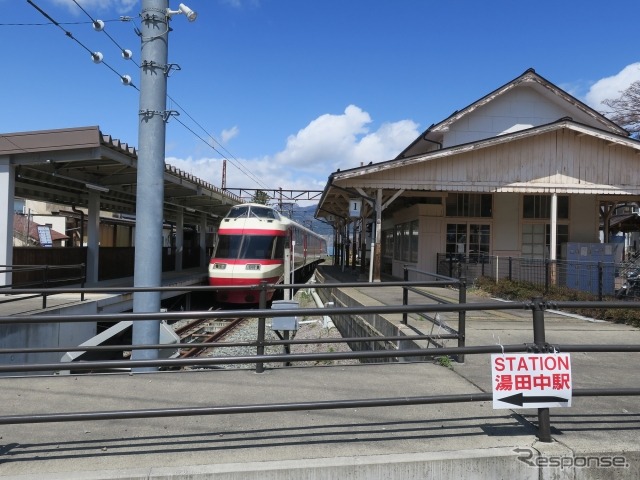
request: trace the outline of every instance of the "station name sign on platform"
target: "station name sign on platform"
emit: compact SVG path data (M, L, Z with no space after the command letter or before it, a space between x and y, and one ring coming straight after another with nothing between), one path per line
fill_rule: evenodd
M491 356L492 370L493 402L493 409L570 407L572 395L572 382L570 358L569 354L555 353L546 353L542 354L495 354Z

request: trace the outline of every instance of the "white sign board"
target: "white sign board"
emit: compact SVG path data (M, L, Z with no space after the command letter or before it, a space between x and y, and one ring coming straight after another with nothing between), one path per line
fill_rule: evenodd
M52 243L51 230L49 226L40 226L40 224L37 228L39 236L39 241L42 247L52 247Z
M491 355L493 395L493 409L568 407L571 407L572 389L572 382L570 358L569 354L557 353L545 353L543 354L495 354Z
M356 217L360 217L362 213L361 214L362 206L362 199L358 198L350 198L349 201L349 216L353 218Z

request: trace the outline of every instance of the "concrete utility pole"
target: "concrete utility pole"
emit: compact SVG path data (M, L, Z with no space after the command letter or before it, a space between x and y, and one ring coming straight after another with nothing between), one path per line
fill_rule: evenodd
M166 108L168 42L169 31L168 0L143 0L141 15L141 67L139 113L137 188L134 278L134 287L161 287L164 181L166 120L167 116ZM159 344L160 328L160 320L147 320L133 322L132 345L151 344ZM133 307L135 313L160 312L161 292L136 292L134 296ZM158 350L133 350L132 355L133 360L152 360L158 358ZM137 368L137 371L155 371L156 367Z

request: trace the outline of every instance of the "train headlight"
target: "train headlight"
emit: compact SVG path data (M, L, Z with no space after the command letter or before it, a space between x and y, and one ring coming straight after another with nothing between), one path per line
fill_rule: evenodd
M213 269L218 269L222 270L226 269L227 265L228 264L220 263L214 263L213 265Z
M261 266L260 264L247 264L246 266L246 270L251 270L253 271L260 270Z

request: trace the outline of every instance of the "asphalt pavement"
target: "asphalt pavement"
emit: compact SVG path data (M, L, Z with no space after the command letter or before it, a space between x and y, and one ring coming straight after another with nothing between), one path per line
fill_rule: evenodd
M570 408L551 408L552 443L544 443L537 440L537 409L497 410L490 401L454 403L315 410L311 408L285 412L241 413L216 412L216 407L247 406L389 398L491 393L492 383L489 355L467 355L464 364L453 363L450 369L435 362L276 368L259 375L250 370L210 370L189 372L0 378L0 421L11 415L125 410L135 412L163 409L203 408L202 415L21 424L0 424L0 477L19 479L202 479L447 478L640 478L640 403L636 397L575 397ZM640 385L639 353L575 353L571 355L574 388L634 388ZM545 311L546 337L550 344L638 344L639 332L636 328ZM468 312L466 345L485 345L529 343L533 340L531 311ZM361 289L353 292L366 304L395 303L399 295L395 289ZM411 318L410 325L416 329L429 330L428 322ZM455 326L457 316L445 313L440 320ZM457 292L438 288L437 295L454 298ZM468 301L494 301L469 294Z

